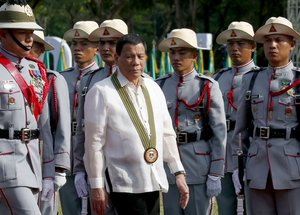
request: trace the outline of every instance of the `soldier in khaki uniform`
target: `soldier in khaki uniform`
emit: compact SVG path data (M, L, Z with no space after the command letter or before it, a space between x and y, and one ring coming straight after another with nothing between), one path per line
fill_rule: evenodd
M227 131L227 138L224 176L221 180L222 184L222 193L217 197L218 207L218 211L220 215L232 215L236 214L237 208L237 198L232 180L233 166L233 159L232 154L236 154L236 151L232 151L230 143L235 125L237 105L239 98L242 78L245 73L256 67L252 58L253 52L255 51L256 45L253 40L254 32L251 24L241 21L234 21L228 27L228 29L222 32L217 36L216 41L219 45L226 44L227 46L227 51L232 61L232 68L226 68L221 70L212 77L218 81L223 97L226 117ZM246 132L245 132L242 137L247 140L248 136Z
M46 76L46 70L43 64L28 56L33 42L32 34L35 29L43 30L40 26L36 24L33 13L29 5L24 1L9 1L0 7L0 38L1 42L0 51L0 68L1 72L0 81L0 158L0 214L28 215L39 215L40 213L37 202L39 192L42 188L42 200L48 200L52 198L54 187L54 174L52 139L48 117L48 106L47 102L48 84ZM47 153L43 157L43 162L41 159L39 143L39 139L43 142L43 146ZM43 165L43 174L41 167L41 161Z
M226 138L227 134L226 129L226 122L222 97L218 82L206 76L198 74L194 67L194 63L197 59L197 50L200 49L197 45L196 33L189 29L184 28L172 30L167 39L163 40L159 45L160 51L170 52L170 60L175 72L157 80L165 95L169 112L172 118L173 125L177 133L177 144L183 165L186 172L186 180L189 187L190 195L190 200L185 210L182 210L178 203L180 196L176 186L175 176L169 172L167 175L170 188L168 193L164 194L163 198L164 212L167 215L181 215L185 214L196 215L203 215L209 213L210 198L218 195L221 191L221 176L223 176Z
M64 39L71 42L71 47L73 56L75 60L76 66L69 69L61 73L67 82L69 92L70 106L71 128L72 135L71 140L71 170L67 176L67 183L60 189L60 193L62 209L64 215L74 215L81 214L82 206L82 200L77 194L76 188L74 182L74 178L75 178L73 170L74 160L75 159L74 152L75 136L77 123L76 120L78 108L78 103L80 88L80 81L83 76L91 71L95 70L99 68L94 59L95 56L99 50L99 38L91 38L89 34L99 27L97 23L93 21L79 21L74 24L73 28L67 31L64 35ZM87 207L85 203L84 208Z
M300 214L300 209L299 198L300 194L299 149L300 140L299 135L299 97L300 93L299 88L299 70L295 67L290 59L291 53L295 46L296 40L300 39L300 34L294 30L291 22L285 18L281 17L272 17L267 20L265 24L257 30L254 36L254 40L259 43L263 43L265 56L270 64L259 72L255 70L244 75L242 84L240 101L237 109L236 122L232 144L232 150L238 149L238 134L247 130L252 136L252 140L248 151L246 165L246 180L250 190L250 206L253 214L262 214L267 215ZM233 177L235 186L238 190L240 186L238 177Z
M67 84L64 78L57 72L51 70L47 70L47 76L49 83L49 88L50 86L48 97L51 130L53 138L53 145L55 160L55 178L54 182L55 188L55 193L50 201L41 201L41 211L43 215L48 215L57 214L58 206L58 191L66 182L66 171L70 169L70 133L71 129L70 128L69 97ZM34 42L29 54L33 57L38 58L46 51L50 51L54 49L52 45L45 41L43 31L34 31L33 36Z

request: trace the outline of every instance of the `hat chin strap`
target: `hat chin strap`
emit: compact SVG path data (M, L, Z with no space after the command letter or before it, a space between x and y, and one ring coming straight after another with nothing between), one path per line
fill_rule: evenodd
M24 50L26 51L30 51L30 49L24 46L24 45L20 43L20 40L19 42L15 36L14 36L11 30L8 30L8 32L9 34L16 44Z

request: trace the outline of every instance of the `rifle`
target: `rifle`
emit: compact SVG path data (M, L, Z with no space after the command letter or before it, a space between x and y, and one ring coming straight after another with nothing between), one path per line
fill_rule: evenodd
M238 170L239 180L241 185L241 189L239 194L237 196L237 215L243 215L244 213L244 202L245 198L244 193L244 179L243 181L244 173L244 157L242 144L242 140L241 133L239 133L239 146L237 150L238 162Z
M88 213L88 197L81 197L82 203L81 215L87 215Z

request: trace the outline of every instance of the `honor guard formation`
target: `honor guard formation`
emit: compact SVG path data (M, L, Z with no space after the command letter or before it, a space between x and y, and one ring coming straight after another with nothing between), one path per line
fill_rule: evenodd
M211 215L213 207L221 215L300 215L300 128L300 70L292 63L291 54L300 36L289 20L283 17L271 17L256 32L250 23L243 21L233 21L216 38L217 43L226 47L233 66L220 69L210 77L198 73L195 67L200 50L205 49L198 45L196 32L188 28L172 29L158 45L160 51L168 53L173 71L155 80L145 73L147 54L147 44L140 35L129 31L126 23L120 19L108 19L99 24L94 21L78 21L62 36L70 44L75 66L59 73L49 69L38 59L42 54L55 48L45 40L43 28L37 24L32 10L25 0L9 0L0 7L0 215L106 215ZM256 66L253 60L257 42L263 46L267 67ZM95 60L99 53L105 66L101 68Z

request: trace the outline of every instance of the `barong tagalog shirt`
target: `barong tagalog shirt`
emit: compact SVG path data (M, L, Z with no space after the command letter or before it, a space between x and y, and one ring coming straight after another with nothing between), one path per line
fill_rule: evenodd
M85 109L85 149L84 162L88 175L91 188L104 188L105 180L105 170L107 166L114 193L115 192L140 193L161 190L166 193L168 189L168 183L164 169L163 162L167 163L172 173L184 170L179 155L176 143L176 135L172 126L172 122L167 107L165 98L160 88L153 80L141 77L137 87L130 82L117 70L117 78L121 86L126 90L139 118L150 138L150 127L148 119L148 112L144 95L142 91L142 86L146 87L149 93L152 106L154 119L156 140L155 147L158 153L158 159L153 163L147 163L144 158L145 149L142 143L138 133L123 103L121 98L112 81L112 78L108 78L94 85L86 96Z

